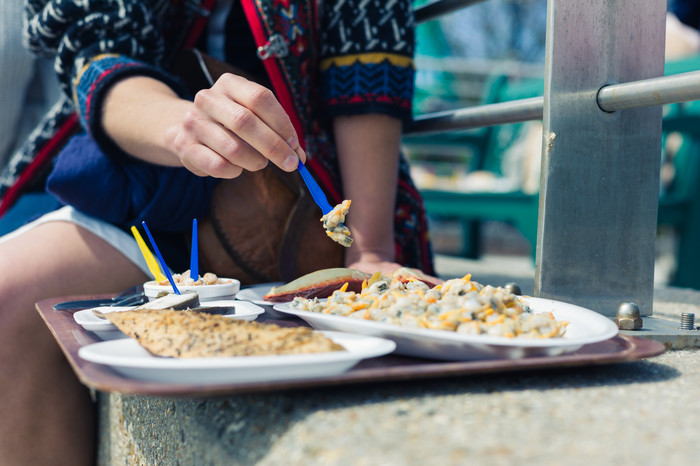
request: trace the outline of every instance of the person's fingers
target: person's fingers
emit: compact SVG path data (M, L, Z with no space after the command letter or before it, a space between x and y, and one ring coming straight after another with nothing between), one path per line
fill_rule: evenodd
M269 163L267 159L243 140L217 122L203 116L195 111L187 113L183 122L183 128L186 134L191 136L196 142L211 150L209 151L196 150L193 155L186 153L189 162L212 176L229 178L233 172L238 174L239 170L232 171L225 166L232 165L251 171L256 171L265 167Z
M201 144L197 144L189 147L187 151L187 155L182 159L183 166L198 176L210 176L225 179L231 179L240 175L244 171L242 167L230 163L208 147Z
M202 134L207 138L206 134L213 133L228 134L220 125L199 115L195 110L187 114L180 129L171 136L174 148L183 166L193 173L199 176L211 176L219 178L236 178L242 171L242 167L232 163L218 152L201 141ZM246 149L259 161L266 165L267 160L250 148ZM246 145L243 141L238 140L241 145ZM209 131L201 129L210 127Z
M299 145L295 152L302 163L306 163L307 158L304 149L300 146L302 145Z
M228 74L221 77L214 88L199 92L195 98L195 105L244 141L266 158L270 160L282 169L289 171L296 169L299 159L305 160L305 155L299 144L296 132L288 116L272 92L264 87L238 76Z

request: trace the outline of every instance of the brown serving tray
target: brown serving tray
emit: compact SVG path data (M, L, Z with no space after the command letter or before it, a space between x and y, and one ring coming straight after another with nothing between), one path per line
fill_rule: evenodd
M90 388L101 391L154 396L181 397L212 397L243 393L264 392L304 388L425 378L464 376L479 374L562 368L633 361L658 355L666 350L662 343L647 339L620 335L599 343L586 345L575 352L566 355L546 357L535 357L512 360L495 360L447 362L392 355L362 361L346 373L327 377L299 380L288 380L277 382L243 383L231 383L219 385L178 384L143 381L125 377L106 366L84 361L78 355L79 347L102 341L91 332L85 330L73 320L73 311L59 311L52 309L55 303L76 299L89 299L102 296L93 295L45 299L37 303L36 308L56 339L81 382ZM271 321L281 325L307 325L299 320Z

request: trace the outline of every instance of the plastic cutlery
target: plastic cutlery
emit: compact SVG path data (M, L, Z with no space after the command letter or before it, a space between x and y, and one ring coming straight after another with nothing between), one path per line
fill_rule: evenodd
M192 236L191 248L190 269L190 277L195 281L199 280L198 248L197 225L197 219L193 219Z
M103 306L118 306L122 305L139 304L146 302L148 298L145 297L142 285L137 285L126 290L118 294L111 298L78 300L74 301L69 301L58 303L52 307L56 310L77 310Z
M167 279L166 278L161 271L155 258L151 252L148 248L143 239L138 231L135 226L131 226L131 231L137 242L150 271L154 277L155 280L159 283Z
M320 187L302 162L299 160L298 169L315 202L321 209L324 215L328 214L333 209Z
M166 264L158 248L152 235L145 222L146 221L142 221L142 224L152 246L158 258L161 267L165 273L167 278L171 285L175 294L181 295L178 289Z

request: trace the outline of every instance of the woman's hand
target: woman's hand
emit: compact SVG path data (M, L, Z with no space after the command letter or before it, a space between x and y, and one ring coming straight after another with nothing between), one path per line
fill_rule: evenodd
M385 257L375 253L364 253L366 254L355 255L354 257L347 259L350 261L347 266L349 268L372 274L378 271L383 273L389 275L403 266L393 261L393 258Z
M406 268L397 263L373 254L365 254L357 261L349 264L348 268L371 274L379 271L386 275L391 276L400 269L404 269L399 273L405 277L412 276L423 281L431 286L444 282L444 280L434 276L428 275L417 269Z
M223 74L211 88L200 91L192 102L180 98L164 83L149 77L137 76L118 81L110 89L106 97L102 115L102 125L113 141L128 153L143 160L162 165L175 166L182 165L197 175L223 178L234 178L244 170L261 170L270 161L287 172L296 169L299 160L306 161L306 156L299 143L297 135L289 117L270 90L254 82L232 74Z
M193 107L185 114L181 127L174 136L173 147L183 165L196 174L225 178L233 178L241 174L242 170L256 171L265 167L269 161L287 171L292 171L297 168L299 160L305 161L306 157L290 119L271 90L242 77L228 73L221 76L213 86L196 94Z

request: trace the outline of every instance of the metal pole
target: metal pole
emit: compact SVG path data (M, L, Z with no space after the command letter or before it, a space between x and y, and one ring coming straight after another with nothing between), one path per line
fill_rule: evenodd
M437 112L417 117L405 133L412 134L425 133L465 129L531 120L538 120L543 118L543 96L493 104L483 105L476 107L469 107L451 111Z
M661 107L657 106L612 113L603 112L596 103L597 92L606 84L648 79L663 75L666 1L662 0L586 0L548 0L543 123L543 144L535 283L535 295L576 303L612 317L622 302L632 301L638 304L644 316L652 315L656 219L658 203L661 130Z
M606 112L612 112L637 108L656 106L687 101L700 100L700 71L635 81L626 83L605 85L597 93L597 103L600 109ZM427 114L416 117L412 125L406 129L406 133L415 134L474 128L533 120L539 120L543 118L544 97L537 97L500 103Z
M414 12L414 16L416 23L420 24L428 21L438 19L442 16L474 4L483 2L485 0L437 0L417 7Z
M696 71L669 76L606 86L600 89L597 98L598 105L602 110L610 112L628 109L696 100L700 99L700 72Z

